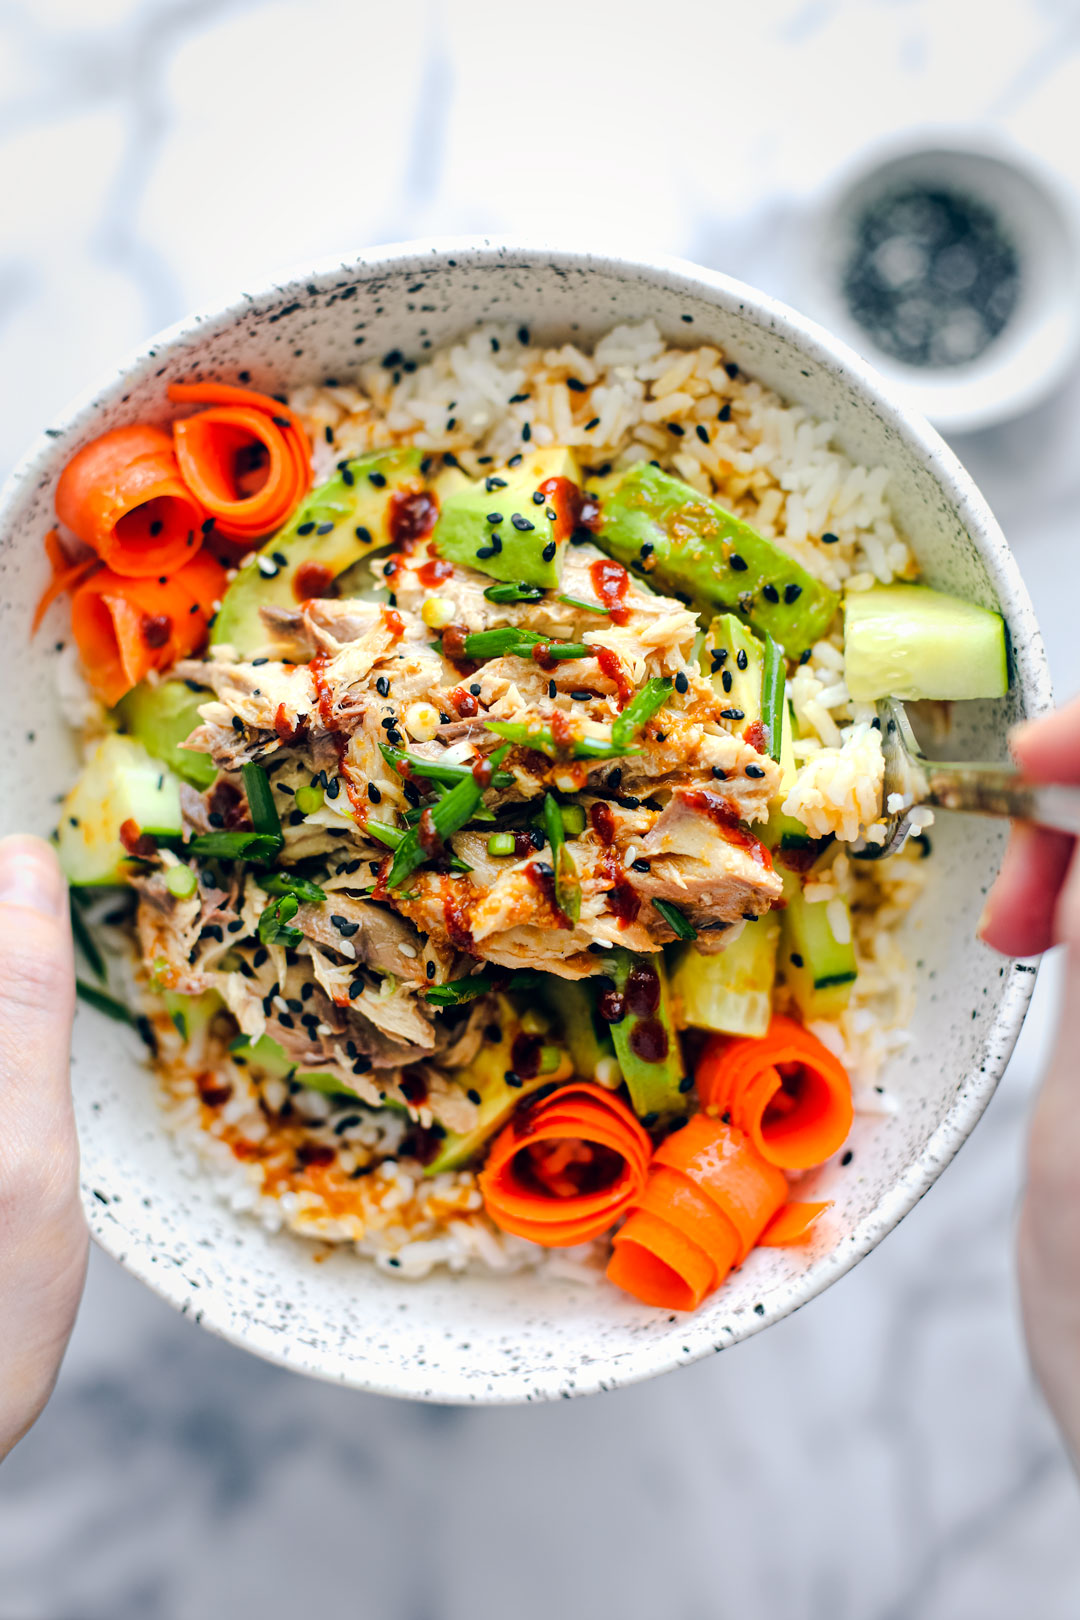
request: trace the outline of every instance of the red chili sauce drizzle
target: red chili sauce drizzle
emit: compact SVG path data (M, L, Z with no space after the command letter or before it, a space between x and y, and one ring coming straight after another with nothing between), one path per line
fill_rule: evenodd
M631 967L624 990L624 1000L627 1011L637 1017L652 1017L659 1007L661 989L659 976L655 968L646 962Z
M155 650L162 648L168 643L173 631L173 620L169 614L143 614L140 625L142 638L146 646Z
M772 868L772 858L766 847L741 825L737 812L728 801L721 796L707 789L683 791L681 796L687 807L708 816L721 831L725 839L731 844L745 849L756 863L768 869Z
M629 1044L631 1049L643 1062L654 1063L662 1062L666 1058L670 1044L667 1031L658 1019L648 1018L636 1023L630 1033Z
M609 804L601 800L592 805L589 812L589 818L592 829L599 841L605 845L609 845L615 840L616 824L614 813Z
M585 496L579 487L571 480L564 477L551 477L538 486L538 493L544 496L548 505L556 513L552 535L555 542L562 542L578 527L587 526L583 514L587 502L598 513L599 508Z
M769 741L767 730L761 721L754 721L747 726L743 733L744 740L758 752L764 754L768 753Z
M249 827L250 823L246 798L235 785L225 780L219 780L210 791L207 798L207 807L210 812L221 816L226 829L232 830Z
M634 694L634 684L627 676L620 658L613 649L600 645L595 650L595 656L603 674L615 685L620 709L625 707Z
M532 647L530 656L539 667L549 673L554 670L558 661L552 657L549 643L538 643Z
M568 928L572 926L569 919L564 915L558 905L555 882L554 870L547 862L531 861L525 869L525 875L528 880L543 896L548 903L557 926L561 928Z
M336 1149L327 1143L302 1143L297 1150L297 1160L302 1167L324 1167L334 1162L336 1155Z
M612 983L600 989L597 998L597 1012L601 1019L610 1024L619 1022L624 1018L626 1011L624 997L618 991Z
M459 896L454 885L448 882L444 887L443 900L444 923L448 937L455 948L470 954L475 954L475 944L471 930L469 913L466 902Z
M127 855L141 860L151 858L157 851L157 843L151 834L143 834L134 819L128 818L120 826L119 835Z
M510 1068L514 1075L523 1080L528 1080L536 1077L540 1070L542 1042L539 1036L521 1032L515 1038L511 1047Z
M214 1108L224 1105L231 1098L233 1091L231 1084L223 1083L210 1071L204 1071L195 1078L201 1102L207 1107Z
M623 601L629 586L629 574L623 565L609 558L601 558L591 563L589 570L594 590L601 604L607 609L614 624L621 625L627 623L629 612Z
M606 848L598 868L598 876L611 883L611 887L606 896L609 910L618 918L620 927L625 927L636 921L641 905L641 900L635 888L628 878L615 850Z
M396 547L407 550L433 531L438 514L438 503L434 496L424 491L406 492L398 491L391 496L389 504L388 527L392 542Z
M408 1070L403 1073L400 1083L400 1089L407 1102L415 1106L422 1104L428 1096L428 1086L422 1075Z
M431 809L426 807L421 813L417 826L418 842L426 857L430 860L438 859L442 854L444 849L443 840L436 827Z
M296 600L302 602L315 598L323 598L330 594L334 578L333 572L326 564L313 560L306 560L300 564L295 573L293 581L293 593Z
M550 723L552 737L556 747L561 752L569 752L572 744L575 739L575 732L568 716L561 710L556 709L551 712Z
M326 730L333 730L333 696L325 677L325 671L329 656L325 653L315 653L308 666L315 690L320 717Z
M486 790L490 785L494 772L494 768L489 758L483 756L472 766L471 773L475 782L482 790Z
M467 719L475 717L480 709L476 696L459 686L452 689L448 695L460 718Z
M388 632L395 641L403 637L405 626L400 614L395 608L383 606L382 611L383 622Z
M307 729L308 719L306 715L299 716L295 727L289 719L283 702L276 709L273 725L279 740L285 743L295 742L303 736Z
M433 555L429 560L418 566L415 570L416 577L421 584L429 588L435 587L453 574L453 564L447 560Z

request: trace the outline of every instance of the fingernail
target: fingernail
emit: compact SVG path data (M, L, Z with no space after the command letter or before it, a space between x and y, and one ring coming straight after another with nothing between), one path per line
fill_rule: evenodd
M37 838L18 835L0 840L0 903L21 906L52 917L61 917L66 905L65 886L55 854L48 844Z

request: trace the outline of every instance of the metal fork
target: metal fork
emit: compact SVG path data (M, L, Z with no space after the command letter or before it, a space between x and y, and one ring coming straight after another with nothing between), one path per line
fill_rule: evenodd
M920 806L977 813L1015 819L1080 835L1080 787L1037 783L1027 780L1016 768L1004 764L931 762L921 751L901 702L887 697L876 704L885 764L882 799L887 829L884 841L848 851L854 858L876 860L900 850L911 831L910 811ZM886 811L891 794L901 794L904 807L891 814Z

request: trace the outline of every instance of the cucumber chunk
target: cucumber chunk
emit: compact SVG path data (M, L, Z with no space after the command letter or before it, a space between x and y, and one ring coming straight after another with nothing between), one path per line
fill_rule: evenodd
M854 701L871 702L888 695L903 700L963 700L1001 697L1008 691L1008 670L1004 621L999 614L921 585L899 584L846 594L844 607L846 683Z
M62 804L58 832L58 851L62 869L72 885L99 885L123 883L130 872L130 857L120 832L124 828L130 839L147 830L181 834L180 782L135 739L113 734L98 745Z
M681 1003L683 1023L693 1027L759 1038L767 1032L772 1013L772 998L781 921L779 912L770 912L746 924L737 938L716 955L703 956L690 944L680 952L671 974L671 990L676 1003Z
M851 937L850 914L845 901L839 900L846 918L846 939L836 936L830 918L831 901L806 901L803 891L803 880L797 873L784 869L782 862L778 867L782 874L786 904L781 923L779 965L804 1020L836 1019L847 1005L857 974L856 959Z
M616 1054L635 1110L640 1117L655 1119L686 1111L687 1099L681 1087L685 1072L671 1007L671 995L662 954L638 954L620 949L614 952L612 966L616 989L626 1006L622 1017L609 1025Z

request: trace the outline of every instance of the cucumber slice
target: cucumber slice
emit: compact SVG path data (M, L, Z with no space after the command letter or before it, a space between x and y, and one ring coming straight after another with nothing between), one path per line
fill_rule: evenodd
M102 885L123 883L130 872L130 858L120 829L137 838L144 830L181 834L180 783L176 777L132 738L112 734L99 744L62 804L57 836L60 863L71 885Z
M561 1026L564 1041L569 1051L575 1075L586 1080L617 1075L619 1071L609 1028L597 1015L595 990L587 982L560 980L548 974L543 983L541 994L549 1010Z
M847 918L847 939L843 940L834 933L829 916L831 901L807 902L803 892L803 881L796 873L784 870L781 864L786 904L781 923L779 965L804 1020L836 1019L847 1005L857 974L855 954L850 935L850 915L845 902L840 900Z
M609 1025L614 1047L635 1111L643 1118L656 1119L686 1110L687 1100L681 1086L685 1072L671 1007L671 997L662 953L639 955L620 949L613 953L613 966L616 989L629 1003L622 1019Z
M780 925L780 913L770 911L753 922L747 922L739 936L719 954L703 956L691 945L681 950L671 974L671 992L677 1004L681 1002L682 1022L693 1027L758 1038L765 1035L772 1016L772 999Z
M998 698L1008 691L1008 669L1004 621L999 614L924 586L899 584L846 594L844 608L845 634L845 674L849 693L856 702L871 702L888 695L903 700L958 700Z

